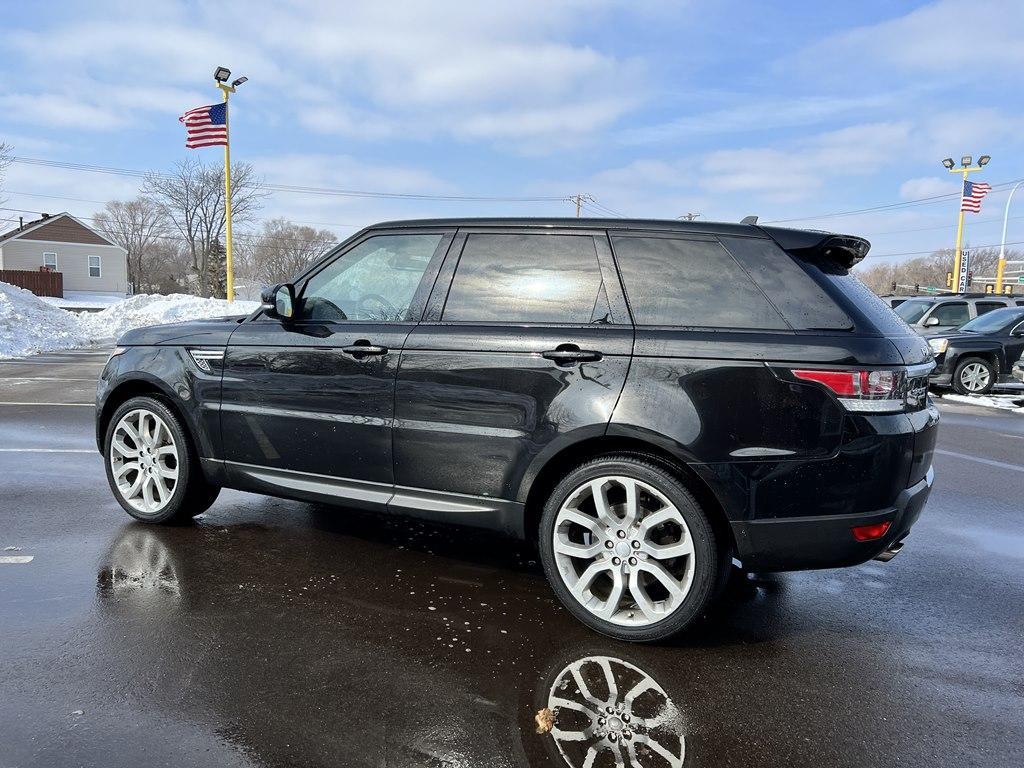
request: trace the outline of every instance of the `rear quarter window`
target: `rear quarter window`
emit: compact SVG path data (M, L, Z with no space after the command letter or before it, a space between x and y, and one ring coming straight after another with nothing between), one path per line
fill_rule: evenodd
M782 317L720 242L713 238L706 239L648 236L613 236L612 240L616 259L633 316L637 325L753 329L790 329Z
M737 261L757 283L793 329L808 330L846 330L853 327L853 321L792 257L772 240L740 237L722 237L721 241Z

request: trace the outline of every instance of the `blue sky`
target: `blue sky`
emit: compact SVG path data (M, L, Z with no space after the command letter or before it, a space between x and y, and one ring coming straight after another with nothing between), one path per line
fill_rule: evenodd
M692 211L711 219L733 220L755 212L764 220L801 218L795 225L857 233L872 239L876 256L926 251L952 245L957 200L833 218L808 218L958 191L958 182L939 165L945 156L988 153L994 158L982 178L995 183L1024 178L1024 4L1018 0L959 2L741 2L573 1L347 3L318 0L225 2L53 2L43 14L25 4L6 7L0 47L0 139L12 144L17 156L124 168L164 170L187 155L177 115L218 97L209 74L221 63L250 78L232 102L232 152L274 183L348 189L479 196L558 197L583 192L613 211L632 216L673 217ZM570 203L408 201L276 193L267 199L261 217L283 216L328 227L342 238L359 226L389 218L456 215L570 215ZM3 219L41 210L91 215L102 200L135 195L138 179L15 163L7 173ZM1006 190L989 196L980 215L969 218L968 240L975 246L998 242ZM1010 225L1008 241L1024 240L1024 192ZM203 158L218 161L218 149L206 149Z

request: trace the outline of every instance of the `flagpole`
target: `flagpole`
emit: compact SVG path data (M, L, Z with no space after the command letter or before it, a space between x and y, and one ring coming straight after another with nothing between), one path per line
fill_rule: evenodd
M964 226L964 194L969 173L981 171L990 159L989 155L981 155L977 165L972 165L972 156L964 155L961 160L961 167L956 167L952 158L947 158L941 162L948 172L961 174L962 178L955 251L952 289L954 293L961 293L960 286L963 230ZM964 293L969 285L965 283Z
M226 251L226 296L228 303L233 302L234 298L232 241L231 177L230 144L230 122L228 105L229 99L229 94L235 90L233 86L228 85L222 82L216 84L222 90L225 107L225 127L226 139L224 147L224 175L225 183Z

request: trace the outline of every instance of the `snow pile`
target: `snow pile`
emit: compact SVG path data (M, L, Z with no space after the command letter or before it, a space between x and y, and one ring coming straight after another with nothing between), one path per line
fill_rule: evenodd
M29 291L0 281L0 358L20 357L50 350L59 350L85 346L88 341L75 315L43 302Z
M121 301L99 312L78 315L50 304L26 290L0 282L0 358L20 357L44 352L81 347L114 340L124 333L135 328L200 319L249 314L259 307L259 302L237 301L230 304L222 299L201 298L184 294L160 295L138 295Z
M943 394L941 398L943 401L954 402L1009 411L1024 414L1024 398L1021 394L1011 395L973 395Z
M83 314L79 321L87 337L94 340L115 339L127 331L141 327L209 318L249 314L259 307L258 302L246 301L236 301L230 304L224 299L203 298L182 294L160 295L140 294L117 303L100 312Z

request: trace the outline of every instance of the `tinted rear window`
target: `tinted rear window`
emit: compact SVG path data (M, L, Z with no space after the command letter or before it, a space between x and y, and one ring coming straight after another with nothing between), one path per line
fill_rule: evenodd
M905 335L913 332L902 320L899 313L911 302L903 302L894 310L861 282L853 272L831 262L811 264L811 266L820 270L821 274L855 306L876 331L884 335Z
M585 324L608 315L608 305L593 237L587 235L501 234L470 234L467 239L458 264L442 316L444 321L483 322L521 322Z
M740 237L722 237L722 241L733 256L753 278L792 328L804 330L825 329L847 330L853 327L852 320L811 276L788 254L772 240ZM812 264L808 269L817 269Z
M613 236L616 258L635 322L640 325L758 329L788 329L785 321L718 240L662 237Z

